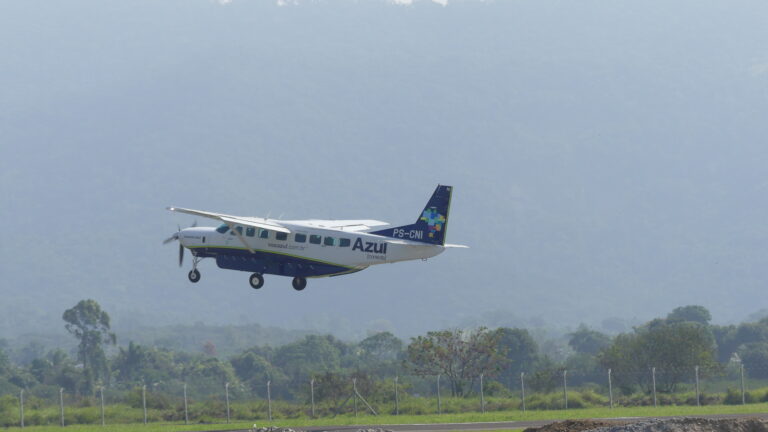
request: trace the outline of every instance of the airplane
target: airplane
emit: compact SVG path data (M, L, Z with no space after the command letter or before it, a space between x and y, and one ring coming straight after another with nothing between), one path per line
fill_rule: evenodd
M299 292L307 286L307 278L331 277L355 273L374 265L412 260L425 260L441 253L447 248L464 248L468 246L445 244L452 190L451 186L438 185L424 209L414 224L385 228L389 223L373 220L284 220L237 216L176 207L167 207L171 211L209 218L222 222L218 227L191 227L179 230L162 243L179 242L179 267L183 264L184 248L189 249L193 257L192 269L188 274L189 282L196 283L202 278L197 267L203 258L215 258L218 268L251 272L249 283L252 288L259 289L263 286L265 274L293 277L292 287Z

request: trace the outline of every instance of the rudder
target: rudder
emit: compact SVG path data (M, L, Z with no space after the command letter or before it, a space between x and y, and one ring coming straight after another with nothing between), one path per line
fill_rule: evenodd
M450 205L452 189L451 186L438 185L436 189L415 223L410 225L389 228L370 233L383 236L432 244L443 245L445 241Z

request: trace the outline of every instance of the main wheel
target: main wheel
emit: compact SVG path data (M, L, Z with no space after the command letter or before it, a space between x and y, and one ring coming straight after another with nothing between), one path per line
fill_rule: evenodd
M252 288L257 289L261 288L264 284L264 280L262 275L258 273L254 273L249 277L249 282Z
M188 273L188 277L191 283L196 283L199 281L201 276L199 271L195 269L193 269Z
M306 279L302 277L295 277L292 282L293 288L298 291L302 290L306 287L307 283Z

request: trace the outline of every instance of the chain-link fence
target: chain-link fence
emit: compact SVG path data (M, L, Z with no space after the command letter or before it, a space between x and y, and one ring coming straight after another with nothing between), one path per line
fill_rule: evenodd
M768 401L768 370L748 370L739 364L704 368L650 367L637 370L600 370L558 369L493 376L404 375L382 378L358 373L350 375L328 374L307 378L305 382L283 382L276 384L269 380L261 384L216 383L209 380L200 382L160 382L123 389L99 387L90 395L78 395L49 386L34 391L24 390L15 395L7 394L0 398L1 425L7 426L138 423L159 422L180 423L228 423L232 421L272 421L279 419L374 415L433 415L491 411L564 410L592 407L605 407L681 405L742 404Z

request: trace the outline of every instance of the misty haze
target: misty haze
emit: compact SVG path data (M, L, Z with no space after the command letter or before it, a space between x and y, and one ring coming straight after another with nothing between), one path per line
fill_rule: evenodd
M11 340L27 334L65 336L61 314L82 299L95 299L110 314L121 343L147 336L148 329L175 326L257 325L277 332L257 343L283 343L317 331L354 341L380 330L405 338L438 328L512 326L570 331L581 323L613 335L684 305L702 305L712 312L713 323L739 323L766 307L768 236L766 116L768 109L768 3L751 1L738 7L726 2L400 1L228 1L41 2L28 0L0 4L0 279L0 338ZM164 210L171 205L239 215L296 219L379 219L397 226L412 223L437 183L454 186L448 242L470 245L429 260L378 266L348 276L312 280L304 292L294 292L287 278L268 276L263 290L248 287L248 273L217 269L213 259L201 262L202 282L192 285L177 264L176 249L160 241L196 218ZM197 224L213 227L214 221L198 218Z

